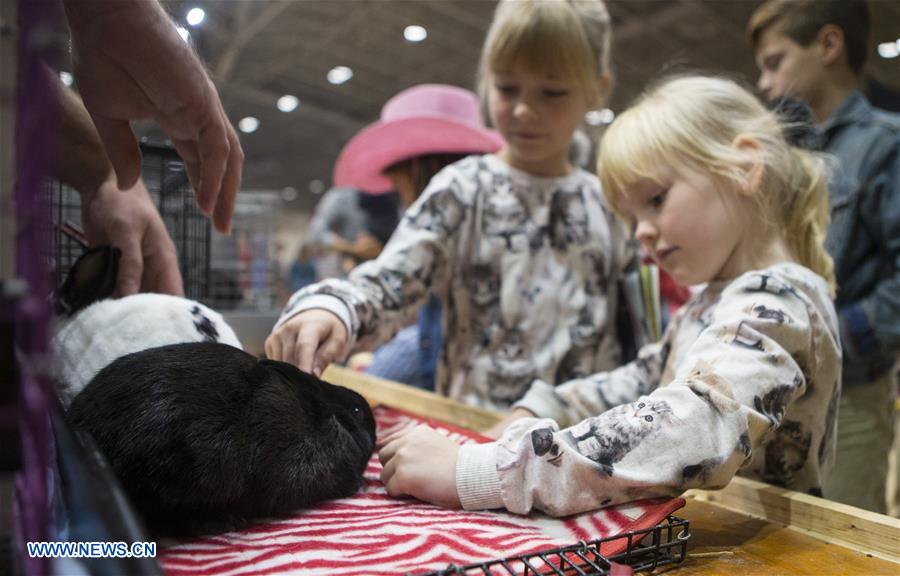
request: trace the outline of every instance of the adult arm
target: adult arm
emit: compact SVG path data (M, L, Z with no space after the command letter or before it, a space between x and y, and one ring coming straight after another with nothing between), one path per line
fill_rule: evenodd
M201 211L212 217L216 228L224 233L229 231L236 196L240 183L243 154L237 135L227 118L215 88L199 60L177 32L175 27L157 0L63 0L72 37L74 72L82 96L117 176L119 189L131 189L140 177L140 152L130 124L131 120L152 118L165 130L183 160Z
M90 117L77 95L63 85L50 70L46 69L48 82L55 93L58 106L58 128L52 176L74 188L81 197L82 223L89 241L93 244L111 244L123 250L115 295L122 296L144 291L183 295L183 285L175 247L158 212L152 202L145 186L140 177L126 192L118 189L114 172Z

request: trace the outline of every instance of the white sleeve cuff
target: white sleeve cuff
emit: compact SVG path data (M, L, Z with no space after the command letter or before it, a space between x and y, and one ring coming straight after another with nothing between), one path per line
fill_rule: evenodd
M273 329L277 328L301 312L312 309L323 309L336 315L344 325L348 335L348 341L344 351L345 355L352 347L355 342L355 335L352 329L351 313L347 305L339 298L335 296L327 294L311 294L300 299L291 311L289 315L285 315L280 318Z
M496 469L496 443L463 445L459 450L456 468L456 486L461 505L465 510L480 510L501 508L505 507L502 497L500 479Z
M283 316L275 323L275 328L277 328L298 314L314 308L318 308L322 310L327 310L336 316L341 319L347 329L347 334L350 334L350 311L344 301L337 297L330 294L311 294L299 300L289 315Z

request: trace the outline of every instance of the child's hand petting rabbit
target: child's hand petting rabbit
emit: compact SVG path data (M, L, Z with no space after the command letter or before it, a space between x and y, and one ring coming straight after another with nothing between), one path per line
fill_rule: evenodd
M320 309L310 309L296 315L277 328L265 341L265 350L268 357L292 363L301 369L319 376L328 365L339 358L347 344L348 338L347 330L342 321L333 313Z

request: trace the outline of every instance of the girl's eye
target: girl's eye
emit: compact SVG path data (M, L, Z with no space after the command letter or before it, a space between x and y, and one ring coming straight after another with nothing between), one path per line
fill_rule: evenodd
M652 207L657 208L662 206L666 198L667 192L668 191L664 191L658 194L657 194L650 198L649 203Z
M518 91L517 87L512 85L503 85L499 84L495 85L495 89L501 94L507 96L511 96L515 95Z
M566 90L557 90L545 89L544 92L545 96L552 98L560 98L566 96L569 92Z

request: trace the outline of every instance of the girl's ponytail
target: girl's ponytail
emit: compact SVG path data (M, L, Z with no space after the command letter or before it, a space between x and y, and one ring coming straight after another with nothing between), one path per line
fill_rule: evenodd
M824 278L830 286L833 298L836 285L832 258L824 249L824 242L830 218L830 210L828 198L828 183L825 162L821 156L793 146L789 146L791 163L793 167L788 185L793 194L788 194L785 215L785 239L799 262Z

